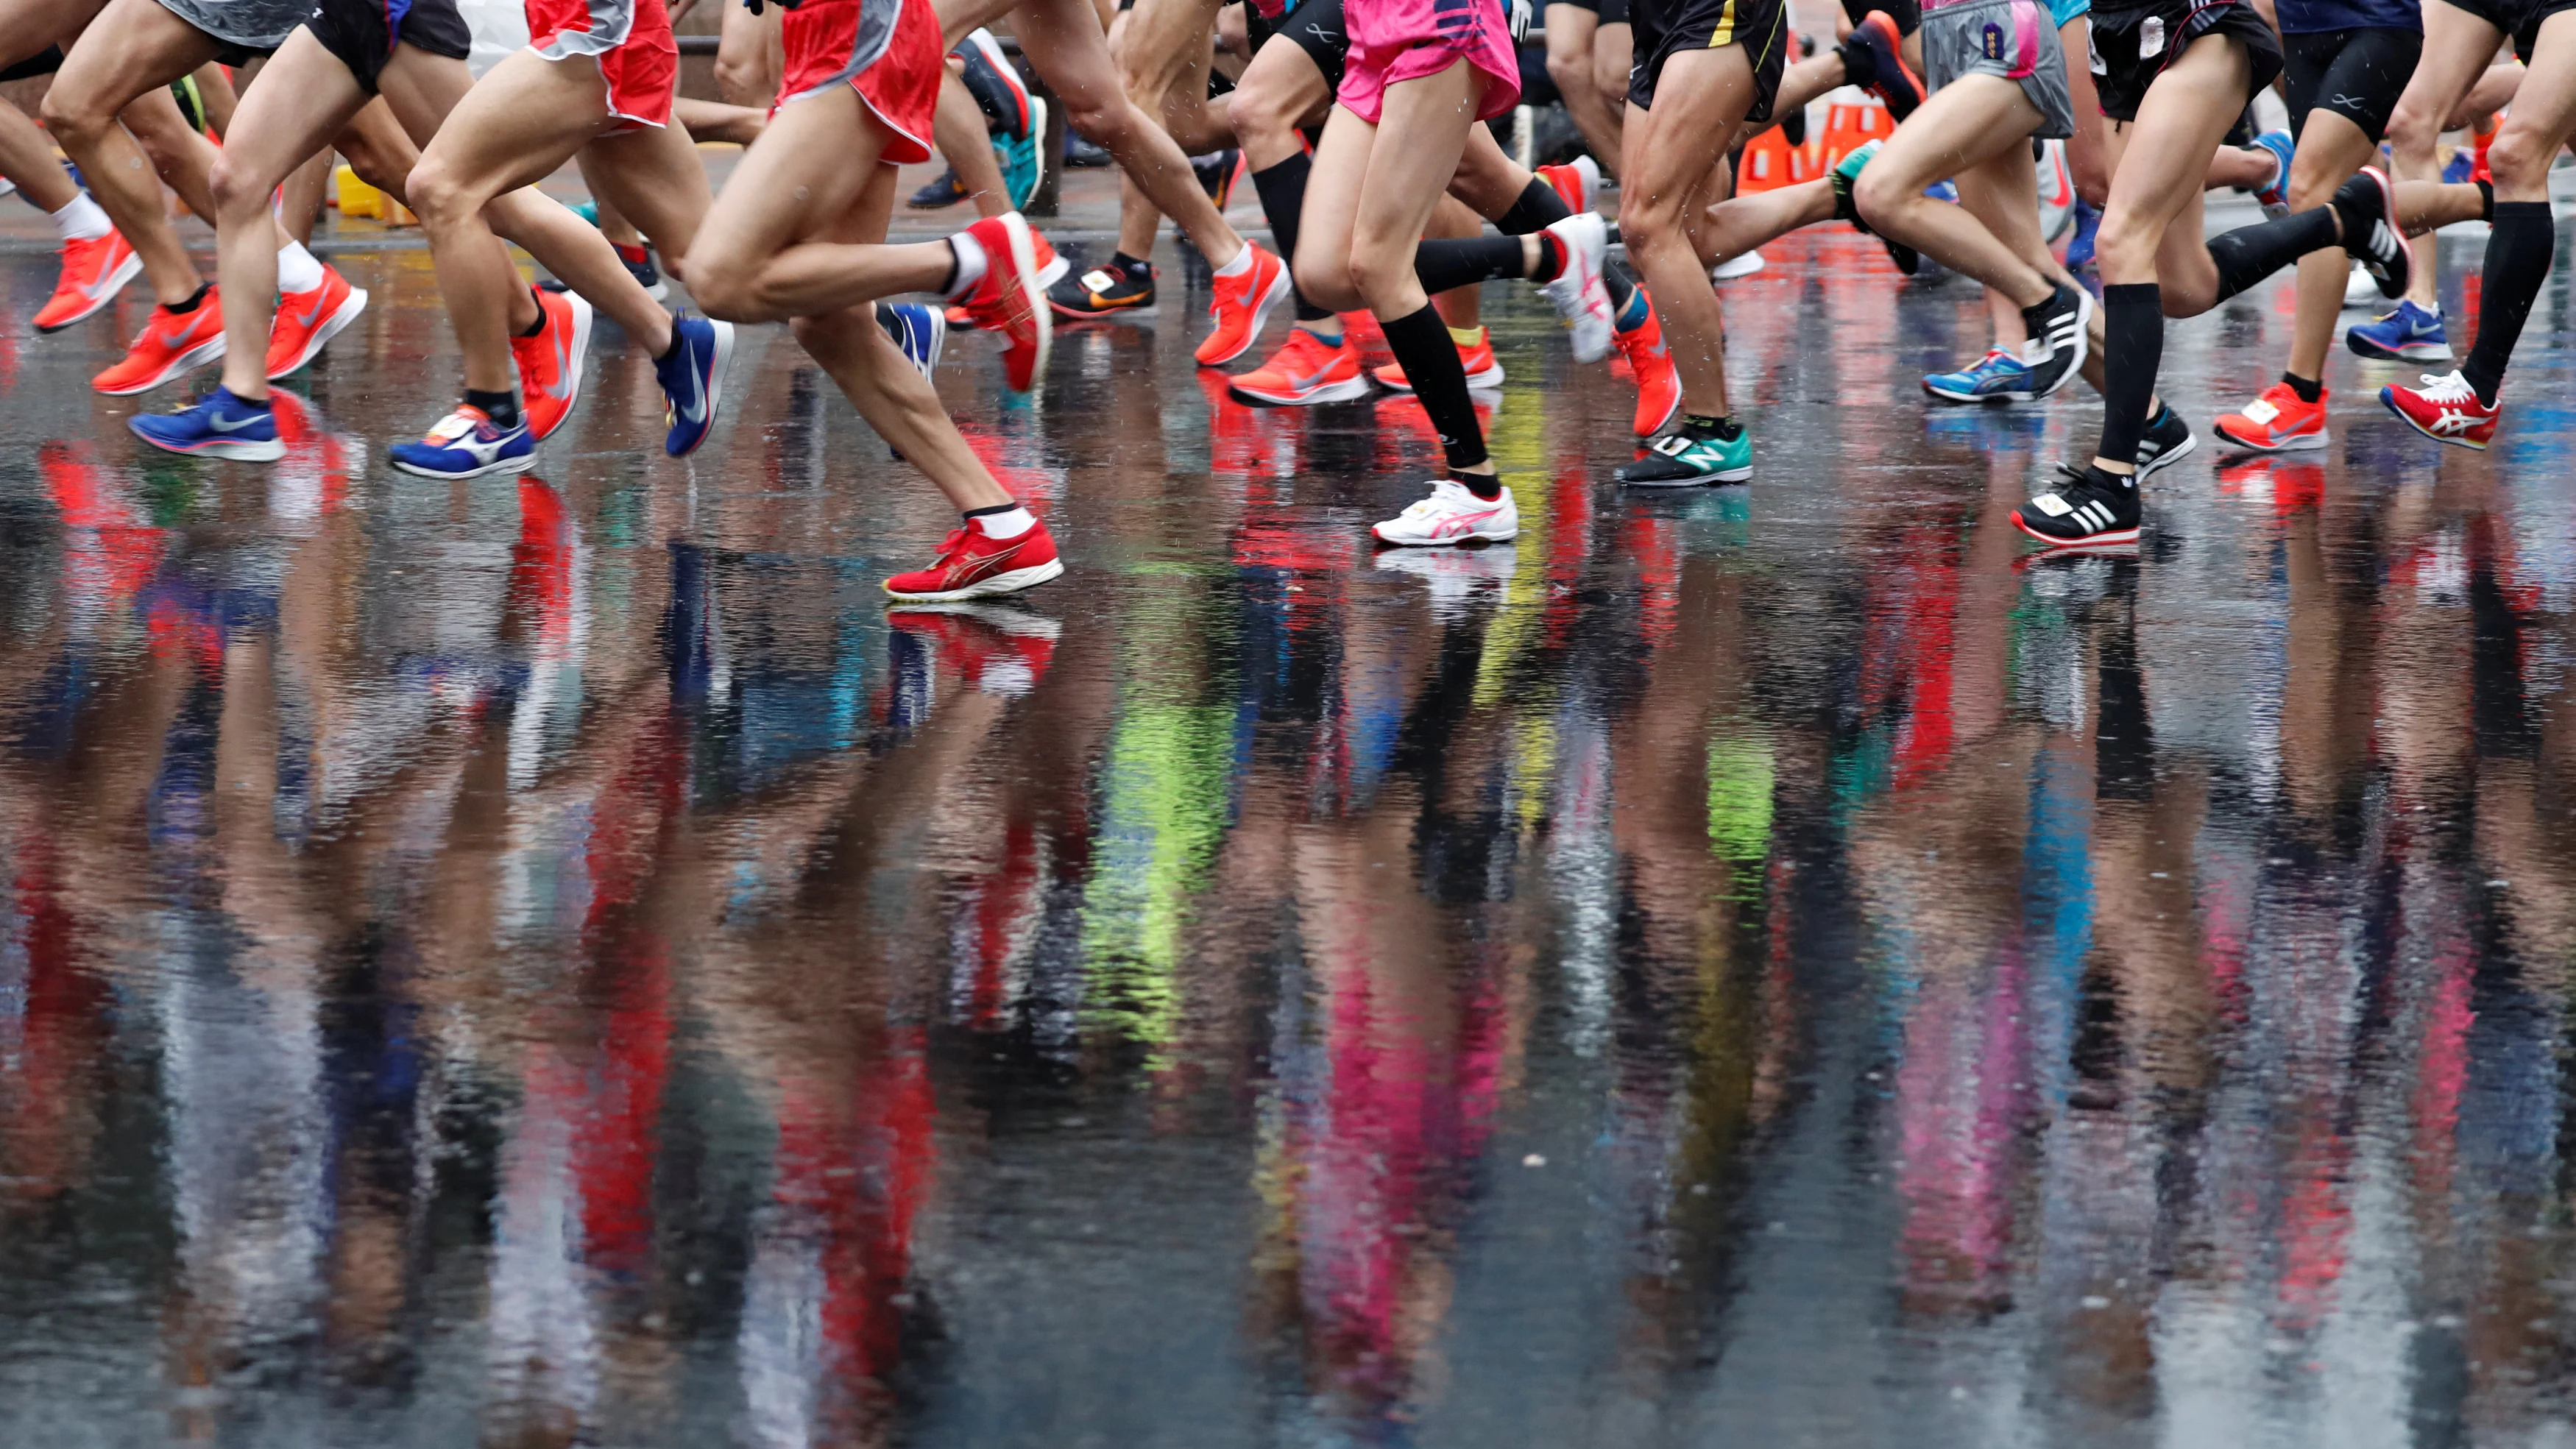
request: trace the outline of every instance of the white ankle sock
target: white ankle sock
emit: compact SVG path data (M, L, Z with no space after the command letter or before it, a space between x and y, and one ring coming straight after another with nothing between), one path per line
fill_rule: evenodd
M956 260L956 276L946 296L951 300L962 296L985 277L988 266L988 257L980 241L969 233L959 232L948 238Z
M998 540L1005 540L1018 537L1035 525L1036 520L1024 507L1014 506L1005 511L972 515L970 521L986 537Z
M289 240L278 250L278 283L281 294L308 292L324 284L323 265L301 244Z
M1253 264L1253 244L1247 240L1242 245L1235 257L1226 265L1214 269L1213 276L1231 278L1243 275L1250 270Z
M106 236L113 228L109 217L86 192L80 192L63 209L49 214L61 240L67 242L75 240L91 240Z

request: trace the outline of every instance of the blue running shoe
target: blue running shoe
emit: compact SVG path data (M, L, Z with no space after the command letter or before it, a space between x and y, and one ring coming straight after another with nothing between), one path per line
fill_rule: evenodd
M703 443L714 423L736 336L732 324L684 314L673 319L675 345L668 359L656 363L657 376L666 396L666 452L672 456L685 456Z
M2465 184L2473 178L2475 171L2475 158L2468 150L2455 148L2441 175L2442 183L2448 185Z
M2069 243L2065 263L2069 271L2078 271L2093 264L2096 236L2102 216L2101 211L2079 198L2074 207L2075 218L2072 238Z
M967 192L952 166L918 189L907 201L908 208L923 210L939 210L958 204L966 199Z
M586 223L595 227L599 225L598 217L599 213L598 203L587 200L573 205L569 208Z
M2035 396L2032 369L2002 349L1993 349L1969 368L1957 372L1929 375L1922 379L1922 387L1931 397L1955 403L2028 402Z
M879 303L875 308L877 320L912 365L926 380L932 378L943 351L947 324L943 308L919 303Z
M192 406L171 414L139 415L128 420L131 430L149 444L171 453L236 461L269 462L283 457L284 447L278 436L271 406L253 405L220 388Z
M2409 300L2401 300L2397 309L2368 322L2353 324L2346 335L2348 349L2360 357L2382 360L2438 360L2450 357L2442 315L2437 311L2428 311Z
M2255 138L2254 145L2272 153L2277 161L2276 176L2269 185L2255 189L2254 194L2268 217L2277 218L2288 213L2287 187L2295 152L2294 143L2289 131L2277 130L2262 133Z
M399 471L427 478L459 479L497 472L521 472L533 465L535 441L523 418L516 426L504 430L479 408L462 404L431 429L420 442L396 444L389 451L390 464Z
M1044 181L1045 172L1044 141L1047 104L1042 97L1030 96L1027 103L1035 123L1025 135L1013 137L1006 134L995 137L994 144L1013 210L1024 210Z
M1927 186L1923 193L1927 198L1956 204L1960 199L1957 189L1952 181L1944 179Z

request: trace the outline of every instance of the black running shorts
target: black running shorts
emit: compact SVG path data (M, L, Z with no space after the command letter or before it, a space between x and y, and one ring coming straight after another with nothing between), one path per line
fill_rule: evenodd
M1258 11L1247 6L1247 33L1254 55L1275 36L1286 39L1309 55L1323 76L1330 92L1338 93L1349 46L1343 11L1343 0L1305 0L1276 21L1265 19Z
M2319 108L2344 116L2376 143L2384 138L2385 127L2420 57L2423 39L2419 31L2390 28L2358 28L2284 35L2284 88L2292 136L2301 135L2311 112Z
M1631 24L1631 9L1629 0L1548 0L1549 4L1564 4L1574 8L1594 11L1598 17L1598 25Z
M0 83L30 79L58 72L65 55L59 46L49 46L37 54L15 64L0 69Z
M1630 73L1629 102L1649 111L1664 65L1671 56L1685 50L1713 49L1742 44L1752 67L1755 93L1746 120L1756 123L1769 122L1790 41L1785 0L1630 0L1635 49Z
M407 44L433 55L463 60L470 51L471 33L454 0L321 0L305 24L329 52L344 63L367 95L377 94L379 73L391 58L395 43Z
M2228 36L2247 49L2251 63L2246 98L2248 102L2282 73L2283 59L2278 36L2252 7L2240 0L2197 3L2193 0L2158 0L2153 5L2107 10L2097 7L2090 16L2090 65L2103 115L2115 121L2132 122L2152 81L2195 40L2212 33Z
M1895 24L1900 38L1915 35L1921 24L1921 0L1843 0L1843 8L1852 25L1858 26L1871 11L1885 11Z
M2576 9L2576 0L2538 0L2525 8L2518 22L2510 29L2516 57L2525 64L2529 65L2540 27L2547 18L2562 11Z

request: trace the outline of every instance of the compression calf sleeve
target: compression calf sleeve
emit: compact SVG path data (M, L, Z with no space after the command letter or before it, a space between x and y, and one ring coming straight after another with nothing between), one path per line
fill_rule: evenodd
M1416 250L1416 276L1425 290L1433 294L1495 278L1516 279L1525 275L1524 244L1518 235L1464 239L1434 239L1421 242Z
M1293 280L1298 231L1306 186L1311 168L1310 157L1301 149L1282 161L1251 174L1279 255L1290 266ZM1293 291L1294 318L1304 322L1322 321L1335 314L1310 302L1301 291Z
M2334 208L2322 206L2281 218L2235 229L2210 239L2207 246L2218 269L2217 301L2223 301L2238 294L2311 251L2338 245Z
M2164 322L2159 285L2150 283L2104 287L2105 339L2103 351L2105 418L2099 457L2132 466L2146 427L2160 362Z
M2460 371L2483 403L2492 405L2513 349L2552 267L2556 227L2548 202L2498 202L2482 270L2482 309L2474 343Z
M1524 235L1541 229L1572 214L1560 194L1544 180L1533 177L1510 208L1493 220L1497 228L1507 235Z
M1482 465L1488 458L1457 348L1442 317L1428 304L1412 314L1380 323L1388 345L1440 437L1448 465L1453 472ZM1461 479L1467 483L1494 487L1491 479Z

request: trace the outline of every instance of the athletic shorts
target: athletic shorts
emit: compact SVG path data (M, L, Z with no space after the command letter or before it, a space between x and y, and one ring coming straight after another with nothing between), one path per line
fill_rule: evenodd
M1324 77L1329 89L1337 92L1343 79L1348 48L1343 0L1304 0L1274 22L1247 6L1247 33L1253 55L1274 38L1283 38L1306 53Z
M44 50L20 62L0 69L0 83L24 80L52 74L58 71L65 57L60 46L49 46Z
M2133 121L2151 83L2194 40L2213 33L2231 37L2246 48L2251 63L2246 98L2248 103L2282 72L2282 53L2276 33L2245 0L2159 0L2147 7L2093 10L2090 23L2090 64L2103 116L2120 122Z
M224 64L239 65L273 52L296 27L305 21L312 0L158 0L166 10L218 42L218 59Z
M1843 7L1850 22L1856 27L1871 11L1884 10L1896 25L1900 38L1915 34L1921 26L1924 7L1919 0L1843 0Z
M2039 112L2042 124L2032 135L2039 139L2065 139L2073 135L2074 119L2062 47L2048 10L2036 0L1957 0L1925 9L1920 39L1928 89L1937 91L1965 74L1987 74L2016 82Z
M846 83L893 136L879 159L903 165L930 159L934 111L946 71L940 25L930 0L805 0L801 7L786 11L782 33L784 72L780 93L782 106Z
M543 60L560 61L577 56L594 56L609 90L609 111L622 122L620 132L642 126L663 127L669 122L676 82L678 54L664 0L524 0L531 46Z
M1631 0L1634 43L1629 90L1630 104L1650 110L1664 63L1681 50L1713 49L1732 44L1743 44L1753 72L1755 93L1746 120L1759 124L1770 120L1790 41L1785 0Z
M2374 143L2383 139L2387 123L2415 68L2423 46L2420 31L2391 28L2359 28L2320 32L2288 33L2282 37L2284 56L2283 81L2292 136L2302 135L2309 113L2320 108L2339 114L2360 128Z
M1381 121L1384 93L1392 85L1437 74L1463 58L1485 77L1476 120L1486 120L1512 111L1519 98L1518 53L1499 0L1344 0L1344 23L1349 42L1343 75L1336 89L1336 102L1373 126Z
M2562 11L2576 8L2576 0L2538 0L2525 9L2519 22L2510 29L2516 58L2528 66L2530 61L2540 27L2547 18Z
M453 0L321 0L304 23L327 50L347 67L366 94L377 94L379 76L398 42L440 57L464 60L471 48L471 32Z
M1595 12L1599 25L1626 24L1631 22L1629 0L1548 0L1548 4L1564 4L1571 7Z

